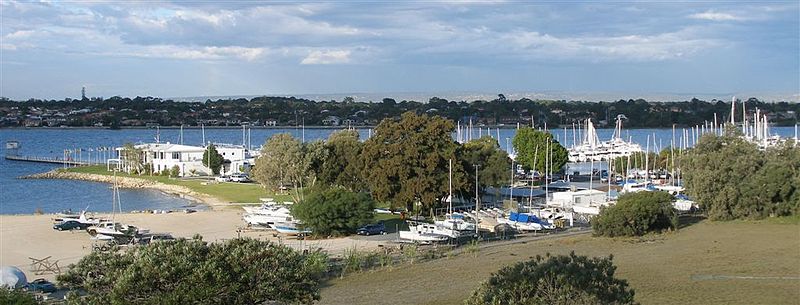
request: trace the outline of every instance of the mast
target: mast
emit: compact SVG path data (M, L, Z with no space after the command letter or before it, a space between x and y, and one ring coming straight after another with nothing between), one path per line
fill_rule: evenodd
M452 168L452 159L449 159L449 214L453 215L452 214Z
M534 161L534 166L533 170L534 172L538 172L536 168L538 164L537 162L538 152L538 144L535 148ZM532 206L533 190L534 186L533 185L533 175L531 175L531 180L529 197L529 201ZM544 202L547 203L547 201Z
M743 123L742 127L742 131L745 137L748 135L747 132L747 124L746 105L744 99L742 102L742 107L743 119L742 123Z
M202 145L205 146L206 144L205 136L204 125L205 124L201 123L202 140Z
M183 124L181 124L180 129L180 141L179 141L181 145L185 144L183 142Z
M735 126L735 96L733 96L732 99L731 104L730 123Z
M475 225L476 229L475 231L476 237L478 234L478 226L480 219L478 215L478 214L480 207L479 208L480 200L479 192L478 175L478 170L479 166L477 163L475 166L475 176L476 194L476 198L475 219Z

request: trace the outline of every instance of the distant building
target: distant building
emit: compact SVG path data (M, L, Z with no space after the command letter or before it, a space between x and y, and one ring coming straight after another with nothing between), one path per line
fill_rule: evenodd
M328 116L328 117L322 120L323 125L330 126L339 126L341 123L341 121L339 117L335 116Z

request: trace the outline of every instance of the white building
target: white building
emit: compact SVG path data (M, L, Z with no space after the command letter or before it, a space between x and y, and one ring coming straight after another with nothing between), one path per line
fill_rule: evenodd
M203 164L203 159L206 147L174 144L167 142L165 143L151 143L135 145L135 148L140 149L142 152L140 159L143 165L149 164L155 174L165 170L169 170L176 166L179 168L179 176L212 175L212 170ZM227 175L238 173L248 170L250 166L254 164L254 158L248 149L243 146L239 145L215 144L217 151L224 159L220 174ZM119 170L129 172L134 170L131 164L124 164L121 156L125 147L116 148L119 158L109 160L109 168L113 165Z

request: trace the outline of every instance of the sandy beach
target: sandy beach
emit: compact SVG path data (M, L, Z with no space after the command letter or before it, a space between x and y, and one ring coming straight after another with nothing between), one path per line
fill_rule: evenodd
M245 224L242 218L243 211L231 209L189 213L148 214L141 213L116 214L116 221L147 229L154 233L159 232L171 233L173 236L189 238L199 233L206 241L215 242L242 236L283 243L299 250L321 248L334 256L340 255L347 249L355 247L361 250L378 250L379 246L392 242L385 240L366 239L359 237L351 237L317 240L299 240L292 236L282 235L270 230L244 230ZM30 280L41 277L54 280L55 274L35 275L31 271L31 258L41 258L52 256L51 260L57 260L63 271L69 264L77 262L81 258L92 251L92 244L100 242L94 240L84 231L57 231L52 228L54 215L0 215L0 265L5 266L9 265L16 266L23 270ZM110 217L110 215L98 214L97 217Z

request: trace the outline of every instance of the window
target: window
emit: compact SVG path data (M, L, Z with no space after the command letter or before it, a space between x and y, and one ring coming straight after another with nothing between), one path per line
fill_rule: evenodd
M172 155L172 159L179 160L180 158L180 153L178 152L173 152Z

